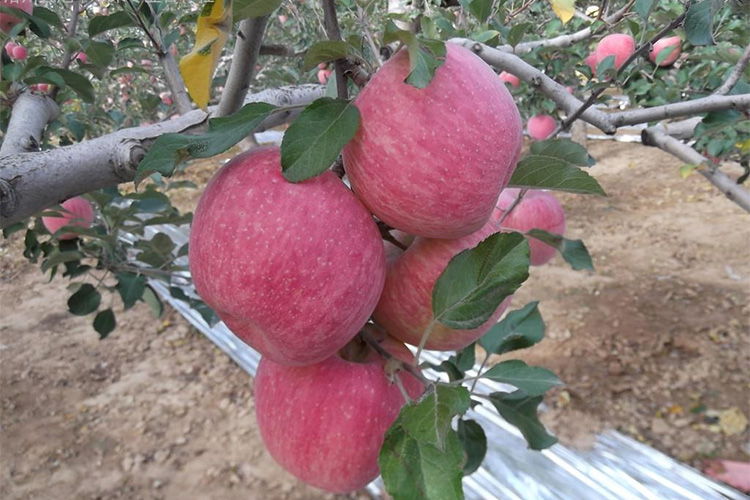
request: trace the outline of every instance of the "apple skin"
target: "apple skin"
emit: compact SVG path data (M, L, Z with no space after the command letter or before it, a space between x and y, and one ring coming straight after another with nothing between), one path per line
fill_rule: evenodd
M32 0L0 0L0 6L11 8L15 8L27 13L28 14L32 14L33 10L33 4ZM22 20L8 13L2 12L0 15L0 31L7 33L11 31L13 27L20 23Z
M387 263L388 262L402 254L404 250L390 242L385 240L383 240L386 258ZM390 231L391 236L407 248L414 241L415 237L414 235L410 235L401 231L395 229Z
M232 159L209 182L196 208L190 237L189 262L193 280L199 294L237 336L276 363L294 365L316 363L332 355L353 338L368 319L381 293L385 277L385 256L379 231L371 215L347 187L331 171L299 183L290 183L282 177L279 147L253 149Z
M20 61L26 60L28 55L27 49L21 45L16 44L13 48L12 54L9 53L12 59Z
M595 50L596 58L596 66L609 56L615 56L615 68L619 69L624 63L634 52L636 47L634 39L631 36L623 34L612 34L606 36L600 40Z
M516 76L505 71L502 71L499 75L500 79L505 83L510 84L513 88L519 87L520 83L520 79Z
M89 62L88 57L84 52L81 52L77 53L74 59L79 61L79 62L83 64L87 64Z
M670 37L661 39L655 42L649 54L649 58L655 65L658 56L661 51L672 46L678 47L672 51L658 66L663 67L669 66L677 60L681 52L681 38L677 36Z
M330 69L319 69L317 76L319 83L324 85L327 84L328 80L332 74L332 70Z
M42 222L45 227L52 235L61 228L68 225L84 227L90 228L94 220L94 211L91 203L87 200L79 196L67 200L61 204L62 208L60 217L52 216L46 216L42 217ZM69 240L79 236L75 233L64 233L57 236L57 240Z
M596 52L592 52L591 54L584 59L584 63L589 66L592 72L593 76L596 76L597 57Z
M564 235L566 227L566 221L563 209L559 201L550 192L538 190L529 190L520 202L506 218L501 226L525 232L535 228L544 230L553 234ZM534 238L528 238L530 249L530 259L531 265L538 266L545 264L553 258L558 250ZM518 196L520 189L508 188L502 192L497 205L498 210L493 214L493 221L499 221L505 211Z
M360 126L354 137L343 149L344 165L355 193L376 216L389 225L410 234L435 238L457 238L475 232L488 221L500 192L510 178L520 155L522 140L522 122L510 92L489 66L470 50L448 43L446 63L437 69L433 79L425 89L417 89L403 81L409 72L409 60L407 51L400 51L377 72L354 101L361 114Z
M417 237L405 252L396 259L389 261L385 287L373 315L375 322L382 326L395 338L417 347L432 317L432 291L435 283L452 258L461 251L475 246L490 235L499 231L497 224L490 219L480 230L461 238L452 240ZM433 350L456 350L464 348L483 335L499 318L510 303L510 296L498 308L489 320L475 329L467 330L455 330L441 324L434 325L425 348Z
M269 452L278 463L296 477L313 486L333 493L345 493L361 489L379 475L378 456L386 432L395 420L404 403L404 399L396 384L389 381L384 371L385 360L368 347L364 362L348 361L336 354L318 364L296 367L290 367L277 364L264 357L260 361L254 385L255 412L261 436ZM409 350L402 344L387 337L380 342L392 355L408 363L413 359ZM409 396L414 399L418 398L424 389L421 383L410 374L402 371L398 374Z
M529 135L532 139L540 141L548 138L552 134L556 127L556 121L552 116L544 114L536 115L530 118L527 126Z

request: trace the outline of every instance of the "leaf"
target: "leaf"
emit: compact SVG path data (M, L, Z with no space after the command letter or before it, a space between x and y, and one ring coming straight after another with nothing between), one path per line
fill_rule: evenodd
M281 146L282 175L290 182L299 182L316 176L327 170L337 158L345 144L349 142L357 131L360 121L359 110L349 101L324 97L315 101L305 108L284 134Z
M555 234L539 229L532 229L525 234L531 237L541 241L553 247L559 251L566 262L568 262L574 270L594 270L592 259L585 245L582 240L573 240L565 238L561 235Z
M136 180L139 181L156 172L168 177L172 175L175 169L186 160L192 158L208 158L226 151L252 132L275 108L269 104L259 102L245 105L240 111L230 116L210 119L208 123L208 132L198 135L176 134L165 134L159 137L139 165Z
M110 41L104 42L91 41L86 51L86 54L93 65L104 67L109 65L114 57L115 51L114 45Z
M84 254L78 251L65 251L61 252L55 251L49 255L49 257L44 260L41 266L42 273L46 273L49 269L61 264L74 261L79 261L85 257Z
M635 10L644 21L647 20L654 8L658 0L636 0L635 6Z
M128 272L124 273L120 273L116 275L118 282L115 288L117 289L122 299L125 310L131 308L136 302L142 298L146 287L146 277L133 273Z
M350 45L344 41L323 41L315 43L306 53L304 61L303 69L307 71L315 67L320 63L326 62L338 59L342 59L349 56L351 49Z
M699 165L685 164L680 167L679 170L680 177L684 180L688 178L692 173L695 169L699 168Z
M475 343L473 343L468 346L462 350L457 352L456 356L451 356L450 360L451 359L455 359L456 366L460 369L464 371L468 370L472 368L475 362L476 358L476 354Z
M714 15L722 2L719 0L702 0L691 4L687 12L684 25L687 41L694 46L715 45L712 28Z
M41 20L50 25L54 26L59 29L63 29L63 24L58 14L51 10L46 8L39 5L35 5L33 11L33 16Z
M267 15L274 11L281 4L281 0L234 0L233 5L234 14L233 21L236 22L244 19L260 17Z
M549 0L554 12L561 20L565 24L574 16L575 12L575 0Z
M662 48L656 57L655 64L658 66L662 64L675 50L679 50L680 47L677 45L673 45Z
M459 419L457 429L457 433L463 449L466 458L463 468L463 475L470 475L478 469L485 457L487 450L487 439L482 427L476 421Z
M417 403L404 407L396 420L386 434L379 456L379 465L388 493L396 500L407 499L452 500L463 497L461 484L463 453L456 431L450 426L455 416L466 412L470 402L468 390L460 386L454 387L438 384Z
M606 57L596 65L596 74L600 80L605 76L607 72L615 69L616 56L611 55Z
M479 341L480 345L489 353L502 354L515 350L527 348L537 343L543 339L546 327L538 308L538 301L528 303L523 308L509 312L504 319L492 327Z
M509 186L527 188L548 189L578 193L607 195L596 180L577 166L587 166L591 165L592 160L581 146L565 139L552 139L533 143L528 154L520 160L509 182Z
M97 310L101 301L101 295L95 288L93 285L87 283L80 286L80 287L68 300L68 307L70 312L75 315L84 316L89 314Z
M85 102L90 103L94 102L94 89L91 83L87 78L80 74L72 71L59 68L53 68L46 66L40 66L37 70L37 75L43 78L53 78L57 75L69 87L81 97Z
M108 309L101 311L94 317L93 326L96 332L99 333L100 339L106 338L116 327L116 322L114 313L112 309Z
M503 300L514 293L528 277L529 257L529 244L520 233L495 233L481 242L474 248L465 250L453 257L434 285L432 295L433 317L442 324L455 329L470 329L478 327L489 319Z
M410 72L406 77L405 82L417 88L425 88L431 81L437 68L444 64L447 51L444 42L417 37L411 32L404 30L399 30L393 22L389 22L386 28L383 40L386 45L398 41L405 44L409 52Z
M163 304L161 300L151 287L146 287L143 294L142 299L149 307L154 318L160 318L163 313L164 308Z
M549 434L539 420L537 414L537 409L542 400L542 396L530 396L519 390L512 393L505 393L497 392L490 395L490 401L504 419L519 429L528 443L530 448L536 450L541 450L549 447L556 443L557 439Z
M174 244L170 237L165 233L159 232L150 240L150 247L155 251L161 254L170 255L174 247Z
M513 47L515 47L522 39L525 34L531 32L533 25L530 23L520 23L513 26L510 30L506 38L507 43Z
M124 27L135 26L135 22L127 12L123 11L118 11L112 14L104 16L94 16L89 23L88 30L90 38L109 30Z
M19 222L6 226L2 231L3 237L7 239L10 235L27 227L27 223L25 222Z
M486 22L491 15L493 6L494 0L472 0L469 4L469 11L482 23Z
M232 0L213 0L204 4L202 11L197 21L195 45L190 53L186 55L180 60L179 68L189 94L198 107L205 110L209 101L212 77L232 26Z
M483 378L487 378L495 381L512 385L519 389L524 391L531 396L540 396L550 389L554 387L562 385L562 383L556 375L551 371L541 367L530 366L520 360L510 360L498 363L480 375Z

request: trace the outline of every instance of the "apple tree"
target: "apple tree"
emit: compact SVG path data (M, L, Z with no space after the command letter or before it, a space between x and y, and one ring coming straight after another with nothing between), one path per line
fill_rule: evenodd
M551 371L513 359L488 367L489 356L531 347L543 339L545 327L537 302L508 307L533 265L543 265L557 252L575 269L594 270L584 242L565 238L565 215L551 190L605 196L605 189L585 169L595 162L584 145L568 139L571 128L583 123L611 136L623 127L642 125L642 144L662 149L682 160L681 175L701 175L740 208L750 212L750 69L750 24L742 1L619 0L586 5L570 0L433 0L376 2L355 0L61 1L1 0L0 5L1 74L0 221L5 237L24 231L24 255L52 277L59 273L70 279L69 312L93 317L93 327L103 339L116 328L115 297L125 310L144 300L158 317L164 308L149 282L165 281L175 299L187 301L210 325L219 320L263 356L255 382L256 414L263 441L276 460L300 479L331 492L358 490L381 473L388 493L396 499L462 499L461 479L479 468L488 447L481 425L465 416L471 406L486 404L519 429L532 449L545 449L556 442L536 417L545 392L562 383ZM253 147L224 164L205 188L194 215L175 209L170 194L199 186L178 176L196 159L219 156L256 132L285 126L281 147ZM190 244L177 246L163 228L192 224ZM503 383L514 389L487 395L474 391L480 378ZM438 366L420 361L424 348L455 352ZM524 127L534 142L522 152ZM613 96L625 96L627 105L613 104ZM199 295L185 293L192 282ZM475 371L477 346L483 354Z

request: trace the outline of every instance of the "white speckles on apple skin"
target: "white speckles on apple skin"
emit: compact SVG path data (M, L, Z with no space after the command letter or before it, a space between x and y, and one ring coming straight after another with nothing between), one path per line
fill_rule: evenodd
M223 167L209 183L196 209L191 234L189 255L191 272L198 292L233 332L265 356L283 364L309 364L325 359L348 342L368 319L380 295L385 277L385 260L383 246L377 227L368 211L335 175L329 172L305 182L293 184L282 179L278 148L261 148L239 156Z

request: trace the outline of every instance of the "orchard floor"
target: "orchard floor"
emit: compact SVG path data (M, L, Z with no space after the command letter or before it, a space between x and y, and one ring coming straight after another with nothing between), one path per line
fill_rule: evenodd
M628 144L597 142L589 146L599 163L591 170L610 195L606 198L560 195L569 220L568 237L583 238L594 258L596 273L574 272L559 258L546 266L532 269L531 278L516 296L515 308L537 298L549 329L545 341L517 356L555 370L568 385L549 396L545 421L564 443L585 447L599 429L616 428L694 466L711 457L748 461L750 432L742 421L750 412L750 305L750 217L724 198L696 174L683 181L678 174L679 162L656 150ZM73 317L66 312L65 282L58 278L48 285L37 267L27 264L21 256L22 241L18 235L0 244L0 499L284 499L363 498L363 494L341 497L323 494L301 484L276 465L261 444L253 415L252 380L172 310L157 322L143 303L118 316L118 329L101 343L86 318ZM217 166L206 161L189 169L185 177L203 183ZM182 190L174 201L191 211L199 192Z

